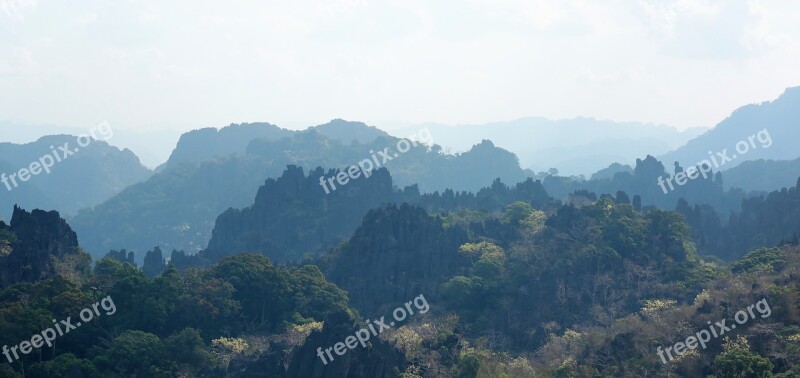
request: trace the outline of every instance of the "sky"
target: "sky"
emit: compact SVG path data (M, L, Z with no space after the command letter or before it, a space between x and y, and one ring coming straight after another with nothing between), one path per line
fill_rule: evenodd
M584 116L620 121L636 121L666 124L682 129L695 126L711 127L739 106L775 99L787 87L800 86L800 1L629 0L619 1L570 0L362 1L357 0L301 1L104 1L0 0L0 119L84 128L106 121L118 128L137 130L184 130L243 122L264 121L296 129L338 118L362 121L385 129L421 123L473 124L537 116L557 119Z

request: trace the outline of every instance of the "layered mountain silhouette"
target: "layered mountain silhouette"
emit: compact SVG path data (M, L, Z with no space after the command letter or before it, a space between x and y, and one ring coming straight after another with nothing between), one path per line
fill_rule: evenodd
M163 164L168 158L175 145L181 133L177 131L166 129L153 130L145 129L117 128L115 124L111 123L110 127L114 129L113 136L105 142L122 150L129 149L135 153L143 165L151 169ZM10 121L0 121L0 133L3 137L2 142L9 142L19 144L25 144L34 142L44 135L81 135L92 129L90 127L84 128Z
M202 130L184 134L169 162L147 181L132 186L102 204L82 212L70 220L81 237L82 245L95 256L102 256L110 250L125 248L141 252L158 245L167 250L176 249L193 253L203 248L209 241L215 218L228 208L242 208L251 203L259 186L269 178L279 176L288 164L310 170L319 167L345 169L367 159L372 161L375 169L385 167L392 175L395 185L402 187L416 184L419 192L452 190L476 192L499 178L505 183L523 182L530 173L523 171L512 153L496 147L487 139L463 154L447 155L436 145L412 144L405 153L397 150L399 139L378 132L364 124L334 121L330 124L299 132L284 130L268 124L235 125L218 130ZM361 130L350 139L342 128ZM378 136L368 144L357 141L370 139L373 134ZM219 139L230 145L226 147L216 146ZM333 139L322 134L320 129L339 138ZM388 147L388 158L379 155ZM322 189L316 176L317 188Z
M737 166L724 172L725 182L725 188L740 188L746 191L757 191L768 192L780 188L792 186L800 175L800 158L792 160L767 160L761 159L743 162Z
M173 254L172 260L186 262L178 265L184 267L192 265L210 265L227 256L245 252L256 252L266 255L273 261L282 263L295 262L307 257L314 257L323 252L332 249L348 238L363 220L369 210L390 203L397 204L410 203L432 211L447 213L464 209L487 212L497 211L507 204L518 200L542 208L552 204L552 200L539 182L529 179L510 187L497 180L476 193L447 191L421 195L416 185L399 190L394 187L390 173L383 167L368 178L360 177L337 191L327 194L318 184L318 176L323 175L335 175L339 170L325 170L317 168L305 174L302 168L290 165L278 179L268 179L259 190L252 205L243 209L229 209L218 217L207 249L201 251L194 261L188 261L184 253Z
M798 124L800 117L800 87L787 88L782 95L775 100L741 107L712 129L689 141L683 146L661 156L660 159L671 164L676 161L685 166L696 163L711 156L717 157L725 149L730 160L718 168L722 170L731 169L749 160L767 159L780 160L793 160L800 157L797 141L800 140L800 128ZM744 143L737 152L737 143ZM748 145L746 153L741 153L746 149L744 144ZM762 136L759 140L758 132L762 132Z
M659 155L679 147L705 130L700 128L692 128L681 132L669 126L630 122L617 122L587 118L578 118L566 120L552 120L540 117L531 117L505 122L452 126L440 124L429 124L392 130L392 134L402 137L423 126L429 128L439 144L454 151L463 151L484 138L490 140L498 146L514 153L519 157L522 167L540 171L557 168L562 175L588 175L613 163L632 164L636 158L649 154Z
M488 139L477 140L466 153L448 154L437 144L418 144L397 152L401 140L362 123L337 120L301 131L286 130L263 122L187 132L160 171L66 221L55 211L12 209L10 221L0 221L0 344L24 350L26 341L58 319L82 319L80 330L0 368L0 376L422 377L655 376L800 376L800 359L795 358L800 327L800 280L800 178L780 190L769 190L794 175L798 160L758 160L677 183L692 166L646 154L632 162L608 164L587 179L552 171L537 174L521 168L516 156ZM736 309L754 322L736 329L736 338L716 338L700 351L663 365L653 347L669 345L720 319L730 319ZM128 152L101 145L84 160L75 159L74 174L102 172L103 167L125 173L119 163ZM30 186L28 191L10 191L16 202L44 203L61 182L52 182L53 187ZM17 150L0 155L0 169L14 171L37 153ZM76 195L94 180L77 174L66 189ZM350 166L372 160L373 167L354 178ZM368 342L359 340L369 327L377 327ZM94 179L112 182L119 176L102 173ZM81 205L78 198L55 197L59 201ZM82 246L100 258L94 265ZM89 323L84 318L92 308L97 317ZM56 136L39 142L62 142ZM671 181L669 192L659 183ZM113 313L105 305L113 298ZM587 152L596 161L604 157Z
M244 154L247 146L252 140L261 138L278 139L290 136L292 132L268 123L244 123L242 124L234 124L220 129L214 128L206 128L195 130L182 134L168 161L156 169L160 172L183 163L198 163L218 157L224 157L237 154Z
M34 210L30 212L15 206L9 225L0 220L0 290L19 282L34 282L62 275L74 279L81 279L81 276L90 274L91 268L91 257L79 248L76 234L56 211Z
M58 154L59 161L55 158L49 173L43 170L37 175L32 175L27 181L23 182L17 178L17 186L0 184L0 214L7 219L11 216L14 204L19 204L31 208L54 209L67 216L77 213L79 209L96 205L110 198L127 187L150 177L151 171L142 166L135 154L129 150L120 150L100 140L94 140L84 148L78 146L75 136L66 135L45 136L35 142L24 144L0 143L0 172L8 175L18 173L21 168L28 168L44 156ZM59 149L67 143L71 154L63 158L66 153Z

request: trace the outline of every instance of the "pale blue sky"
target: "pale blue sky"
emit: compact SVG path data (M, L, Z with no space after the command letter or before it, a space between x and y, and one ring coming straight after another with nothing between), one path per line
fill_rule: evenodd
M712 126L740 105L774 99L787 87L800 85L800 1L753 1L674 0L670 1L518 0L429 1L408 0L384 2L358 1L98 1L0 0L0 118L87 128L105 120L117 128L182 130L247 121L267 121L291 128L317 124L339 117L385 127L425 122L479 123L533 116L560 118L587 116L613 120L663 123L679 127Z

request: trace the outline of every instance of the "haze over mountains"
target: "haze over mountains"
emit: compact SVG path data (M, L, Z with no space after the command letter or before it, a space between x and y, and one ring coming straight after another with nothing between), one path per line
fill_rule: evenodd
M164 130L147 130L147 131L118 128L113 124L109 124L114 131L114 137L105 142L120 149L128 149L134 152L145 167L152 169L165 162L174 148L180 135L178 131ZM82 135L96 125L88 125L84 128L37 124L17 121L0 120L0 133L3 137L0 142L8 142L18 144L24 144L34 142L44 135Z
M288 165L296 165L309 170L319 167L346 168L367 159L372 159L373 151L382 151L388 147L395 148L399 140L364 124L336 121L319 127L323 132L333 135L345 135L336 128L360 130L344 142L325 136L315 128L299 132L283 130L268 124L251 124L233 125L218 131L211 129L197 130L184 135L169 162L148 180L132 186L104 203L82 212L70 221L82 236L82 245L95 255L102 255L109 249L129 248L144 251L157 245L169 250L174 248L192 253L206 246L217 215L230 207L241 208L251 204L260 185L269 178L279 176ZM475 146L471 151L457 156L443 154L436 146L416 145L384 165L393 175L396 184L400 187L416 184L421 192L450 189L476 191L499 177L506 182L520 182L528 176L519 166L514 155L485 141ZM369 134L379 136L365 145L357 141ZM231 143L222 147L216 137Z
M708 158L710 153L717 154L726 149L731 160L720 168L724 170L733 168L746 161L759 159L790 160L796 159L800 153L797 143L800 137L800 87L786 88L782 95L776 99L758 104L745 105L737 109L713 128L676 149L660 157L668 162L679 161L684 167ZM757 138L754 143L748 140L763 130L767 130L775 145L763 146ZM737 152L737 143L742 141L755 147L750 147L745 154Z
M521 168L540 172L555 168L563 175L590 175L615 163L632 165L635 159L651 154L669 162L678 161L684 166L693 164L707 157L709 151L733 150L736 143L763 129L775 129L780 139L798 138L798 129L789 124L798 111L800 88L789 88L776 100L743 106L713 128L696 127L680 131L668 126L631 122L618 122L588 118L578 118L566 120L551 120L539 117L529 117L511 121L457 126L429 123L385 131L362 123L337 120L311 128L332 139L347 143L351 142L350 138L366 143L382 135L391 135L402 138L422 128L427 128L436 137L435 142L447 152L464 152L484 140L491 140L493 144L516 154L519 159ZM251 123L251 131L204 128L178 135L172 132L133 132L118 130L109 144L129 148L137 154L146 166L161 169L176 160L200 161L215 156L225 156L232 153L242 153L248 142L258 137L277 139L291 135L294 131L266 123ZM1 121L0 128L7 141L16 143L31 142L44 134L78 134L85 131L80 129L47 125L34 125L17 122ZM797 157L791 147L785 144L758 151L754 150L720 168L730 169L745 161L759 159L790 160ZM212 143L207 142L218 135L219 139Z
M450 148L453 152L464 151L477 140L486 139L492 140L496 145L513 152L519 157L521 166L538 172L556 168L563 175L589 175L615 162L631 165L637 157L662 154L679 147L703 132L705 128L691 128L681 132L669 126L629 122L618 122L588 118L578 118L566 120L551 120L539 117L531 117L505 122L498 122L476 125L445 125L432 123L419 126L427 127L436 135L442 135L437 142L445 148ZM416 126L390 131L397 137L413 131Z
M800 378L800 73L800 1L753 0L379 1L335 0L267 1L72 1L0 0L0 378Z
M74 307L97 292L110 293L121 313L86 331L93 339L108 338L112 341L97 345L69 340L58 347L71 351L58 360L28 361L32 377L44 377L59 369L107 375L273 377L341 376L352 377L442 376L479 377L478 370L517 377L556 376L616 376L619 370L645 376L661 368L649 345L680 337L662 319L705 324L706 318L724 318L728 306L740 307L764 297L777 304L769 327L740 330L750 339L792 344L800 324L797 281L792 275L800 265L800 150L791 147L800 99L791 91L775 101L738 110L716 128L659 157L652 156L696 132L677 133L668 128L577 119L570 121L523 120L497 126L499 138L531 154L577 167L606 165L586 177L524 168L515 153L483 138L461 153L450 153L437 142L480 137L490 126L465 126L463 135L436 124L407 133L425 137L401 150L401 139L368 124L338 119L297 132L264 122L195 130L182 134L168 159L153 171L142 166L134 153L99 140L16 189L0 192L0 200L12 210L0 224L0 342L9 343L41 328L35 320L66 317L50 313L44 300L26 302L52 292L53 302ZM382 313L421 294L435 306L385 337L350 352L345 364L321 365L315 348L353 335L362 314ZM692 167L692 151L729 145L733 136L758 132L768 122L772 143L739 158L740 165L680 183L678 177ZM73 136L55 135L26 144L0 143L0 172L14 172L50 151L50 146L76 141ZM773 371L769 351L786 347L757 344L736 351L758 361L760 371ZM700 363L707 372L723 369L727 363L703 355L694 362L675 365L678 372L692 371ZM343 172L367 159L374 169L343 184ZM776 371L800 373L800 361L786 361ZM630 165L607 159L642 152ZM661 190L659 178L676 183L669 193ZM581 350L562 362L565 346ZM581 147L599 132L597 148ZM571 136L574 144L550 142L546 140ZM713 345L714 354L725 356L724 345ZM510 135L539 136L534 143ZM62 211L26 210L12 204ZM648 129L641 134L622 135L638 127ZM573 341L592 340L594 350ZM0 364L0 374L8 375L10 367ZM646 133L664 139L649 143ZM32 319L22 331L19 319ZM220 352L228 344L240 351ZM122 369L114 363L130 356Z
M138 163L130 150L120 151L102 142L80 154L83 158L65 162L54 168L53 174L38 177L17 190L0 193L3 203L2 216L8 219L14 203L31 208L56 209L69 216L82 212L70 221L83 238L83 246L98 256L112 249L127 248L142 252L157 245L169 249L174 248L192 253L206 247L216 216L229 208L242 208L252 203L258 188L268 178L278 177L287 165L297 165L309 171L318 167L345 168L371 156L371 152L394 146L397 140L386 132L363 123L337 119L302 131L287 130L268 123L233 124L220 129L206 128L183 133L167 160L152 173ZM647 180L633 185L633 167L616 164L610 170L605 162L630 161L678 145L701 130L693 129L682 132L663 126L611 122L582 118L563 121L551 121L541 118L529 118L511 122L460 126L455 133L451 127L433 124L425 125L435 145L428 151L416 148L385 164L398 188L416 184L421 193L450 190L475 192L490 185L495 178L512 185L534 175L513 153L497 146L500 140L539 162L573 161L580 167L598 166L593 182L545 180L544 186L560 200L575 189L606 192L642 190L646 204L673 207L680 195L692 201L721 201L723 213L735 209L740 193L729 199L701 197L683 191L667 196L644 194L659 189ZM790 88L778 100L741 108L716 127L659 158L667 175L672 174L672 159L679 159L684 168L697 161L697 151L731 145L767 126L776 141L771 147L752 151L736 160L736 164L759 158L799 158L800 152L786 141L795 140L798 132L792 120L798 118L800 99L798 88ZM768 191L794 184L796 177L792 172L797 163L786 161L753 161L724 173L723 190L737 187L746 190ZM0 168L9 173L32 162L54 142L46 138L36 143L20 146L7 143L1 145ZM60 188L76 177L83 177L80 199L65 196ZM460 147L475 139L468 152L449 155L437 145L441 142ZM30 137L31 129L15 129L14 138ZM568 175L570 163L552 166L563 176ZM617 172L629 172L631 179L611 181ZM392 130L395 135L408 135L421 129ZM2 127L13 130L13 124L5 122ZM551 163L536 163L544 169ZM483 134L492 138L477 141ZM735 165L730 163L720 168L727 169Z
M10 219L14 204L36 208L56 209L65 215L75 215L79 209L90 207L105 201L125 188L150 176L151 172L140 163L136 155L129 150L120 150L100 140L94 140L87 147L64 158L64 152L58 149L67 144L70 150L78 148L75 136L65 135L43 136L35 142L24 144L0 143L0 173L8 175L13 174L39 160L42 156L56 153L61 160L54 163L50 173L42 172L29 178L26 182L17 179L18 186L9 188L4 185L0 188L0 216Z

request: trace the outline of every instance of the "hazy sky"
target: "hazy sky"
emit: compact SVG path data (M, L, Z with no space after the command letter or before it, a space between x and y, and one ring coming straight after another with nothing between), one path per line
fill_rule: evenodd
M107 120L115 127L149 129L168 128L181 130L247 121L266 121L293 128L343 118L385 127L424 122L478 123L534 116L561 118L588 116L613 120L664 123L678 127L711 126L742 104L774 99L788 86L800 86L800 1L635 1L554 1L520 0L429 1L404 0L388 2L348 1L102 1L0 0L0 119L85 127Z

